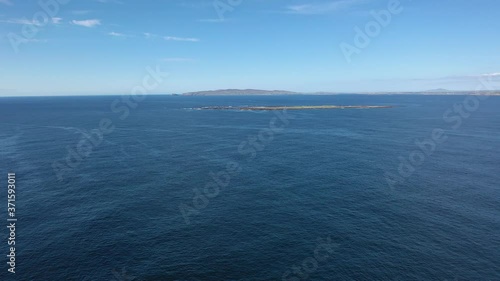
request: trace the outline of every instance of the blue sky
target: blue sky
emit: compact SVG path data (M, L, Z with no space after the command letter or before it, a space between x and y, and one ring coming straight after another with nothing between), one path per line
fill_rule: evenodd
M162 0L41 0L42 3L59 3L53 13L46 12L35 0L0 0L0 95L54 95L117 94L128 93L146 74L146 67L159 67L170 74L169 79L152 91L156 93L180 93L190 91L232 88L280 89L304 92L328 91L341 92L416 91L443 88L455 90L473 90L481 77L487 77L494 81L496 87L500 85L500 22L499 18L500 0L401 0L398 13L389 12L388 5L392 0ZM370 42L361 48L355 44L356 26L362 31L374 18L372 11L390 13L392 19L369 37ZM358 49L348 61L341 48L343 43Z

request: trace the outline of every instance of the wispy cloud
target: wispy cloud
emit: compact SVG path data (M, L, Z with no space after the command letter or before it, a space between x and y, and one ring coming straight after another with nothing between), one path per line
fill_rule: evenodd
M294 14L308 15L323 14L330 13L349 8L350 7L367 1L365 0L337 0L335 1L331 1L324 3L311 3L296 5L290 5L285 8L285 13Z
M475 80L485 78L495 79L500 78L500 73L485 73L487 74L472 75L454 76L445 77L444 79L461 80L473 79Z
M146 39L156 39L158 38L169 41L175 41L194 42L198 42L201 40L197 38L182 37L170 36L164 36L151 33L147 32L143 32L145 33L142 33Z
M52 23L55 24L60 24L62 20L62 18L58 17L55 17L51 18Z
M480 76L485 77L500 77L500 73L490 73L486 74L483 74Z
M94 27L100 25L101 23L99 19L90 19L86 20L79 20L81 21L76 20L72 20L71 23L77 25L87 27Z
M157 38L158 36L158 35L146 32L143 33L143 34L145 38L149 39L153 38Z
M22 38L19 40L23 43L45 43L49 41L45 39L34 39Z
M63 19L58 17L54 17L50 19L50 22L41 22L34 20L29 20L25 18L17 18L4 20L0 20L0 22L5 23L14 24L27 25L40 26L45 25L49 23L56 24L60 24L62 20Z
M12 5L12 3L8 0L0 0L0 4L8 5Z
M38 26L42 25L37 21L31 20L29 20L25 18L18 18L14 19L0 20L0 22L5 23L13 24L30 25L34 25Z
M441 77L431 78L416 78L410 80L417 81L477 81L477 80L486 78L493 79L495 80L500 79L500 73L488 73L484 74L464 75L457 75Z
M163 38L168 41L177 41L194 42L198 42L201 41L197 38L189 38L179 37L167 36Z
M126 37L128 36L122 33L114 32L109 32L108 35L116 37Z

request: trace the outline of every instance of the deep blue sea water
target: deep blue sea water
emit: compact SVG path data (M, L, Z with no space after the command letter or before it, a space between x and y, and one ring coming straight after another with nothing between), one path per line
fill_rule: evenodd
M0 98L0 193L1 219L6 226L7 172L16 172L17 182L16 275L7 272L8 230L3 226L0 248L3 257L0 280L149 280L207 281L234 280L500 280L500 97L480 101L476 110L449 114L446 121L442 115L465 100L465 96L338 95L334 96L205 97L149 96L125 117L109 108L118 97L56 97ZM290 119L283 123L281 112L193 110L188 108L216 105L305 105L395 105L390 109L318 110L289 111ZM72 149L106 117L115 127L92 151L58 179L52 165L68 156L68 147ZM414 142L432 138L434 129L444 129L446 141L436 145L436 150L423 158L408 178L399 176L398 166L420 149ZM391 187L386 178L387 173L398 176L403 180ZM179 208L190 211L188 225ZM282 130L270 133L270 121Z

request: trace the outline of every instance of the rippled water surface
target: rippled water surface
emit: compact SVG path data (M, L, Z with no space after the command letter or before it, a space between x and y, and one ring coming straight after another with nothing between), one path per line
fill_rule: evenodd
M443 120L444 114L467 97L461 96L385 96L340 95L332 96L205 97L150 96L126 113L111 104L119 97L0 98L0 171L2 200L6 199L6 173L15 171L17 180L17 261L15 278L2 266L1 280L290 280L500 280L500 98L492 97L479 103L478 108L466 118L452 112ZM189 109L200 106L231 105L395 105L390 109L313 110L283 112L248 112ZM71 158L78 144L106 118L114 128L91 151L87 157ZM415 142L431 139L435 129L443 129L445 134L432 153L422 154ZM67 156L75 167L54 171L54 163L66 163ZM411 175L402 176L398 171L399 166L411 171ZM407 161L413 156L419 163L409 168ZM398 184L388 185L387 175L392 179L399 177ZM4 238L2 253L7 254L7 244Z

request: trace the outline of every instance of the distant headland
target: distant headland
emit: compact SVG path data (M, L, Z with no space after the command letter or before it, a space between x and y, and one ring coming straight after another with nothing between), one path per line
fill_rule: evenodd
M255 95L327 95L350 94L360 94L383 95L481 95L500 96L500 91L455 91L443 89L438 89L416 92L360 92L356 93L340 92L320 92L306 93L281 90L270 90L248 89L221 89L217 90L201 91L184 93L183 96L232 96Z

